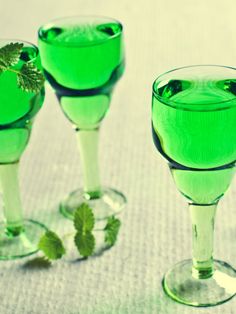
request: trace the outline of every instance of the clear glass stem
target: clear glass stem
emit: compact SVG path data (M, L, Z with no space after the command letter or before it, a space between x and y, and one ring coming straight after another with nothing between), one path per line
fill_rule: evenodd
M189 204L192 222L192 244L193 264L192 273L195 278L204 279L208 278L212 276L214 271L213 260L213 253L214 231L214 219L215 217L217 204L203 205Z
M100 196L101 192L100 175L99 171L98 154L98 145L99 129L94 129L90 130L77 130L78 143L80 154L83 171L84 187L84 191L92 198L96 198Z
M19 166L18 162L13 164L8 164L0 165L0 179L2 192L3 202L3 208L4 214L6 221L6 227L8 233L14 236L17 235L22 231L23 227L23 214L20 195L18 177L18 170Z

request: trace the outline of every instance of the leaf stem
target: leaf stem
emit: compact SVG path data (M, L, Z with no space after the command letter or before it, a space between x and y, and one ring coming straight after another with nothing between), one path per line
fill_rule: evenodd
M18 74L20 73L20 71L9 68L6 68L6 71L8 71Z
M8 71L18 74L20 73L20 71L12 69L13 68L7 67L1 67L6 71Z

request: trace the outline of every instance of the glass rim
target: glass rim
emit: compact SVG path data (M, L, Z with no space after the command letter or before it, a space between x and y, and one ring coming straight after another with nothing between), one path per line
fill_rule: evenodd
M2 42L7 44L14 43L20 43L28 45L28 46L33 48L35 50L36 54L35 56L28 61L27 62L27 63L32 62L34 62L37 58L39 55L39 50L38 48L34 43L24 40L12 38L0 38L0 47L1 49L1 44Z
M113 39L119 36L123 33L123 24L118 20L117 19L101 15L74 15L70 16L66 16L53 19L46 23L40 26L38 30L38 38L44 42L55 46L66 47L82 47L99 45L103 43ZM53 42L50 40L45 40L42 35L42 31L47 28L50 28L50 26L54 25L55 22L70 20L75 19L87 19L85 18L98 19L96 20L103 19L109 21L115 22L120 27L120 31L117 33L105 39L101 39L93 42L85 43L63 43Z
M158 76L157 77L154 81L152 87L152 92L155 98L161 102L163 104L174 108L177 107L181 109L181 105L184 110L185 106L189 106L189 103L187 103L179 101L169 100L171 101L166 101L166 99L158 94L157 89L156 89L158 81L160 82L163 80L159 80L164 76L174 72L179 72L177 71L192 68L201 68L199 67L205 68L209 67L210 68L222 68L236 71L236 67L222 65L214 64L198 64L194 65L191 65L179 67L164 72ZM235 97L225 100L211 103L206 105L206 110L204 111L207 111L207 107L208 108L215 105L226 104L228 103L236 100L236 94ZM235 80L236 78L236 72L235 74ZM190 111L194 111L194 107L193 109Z

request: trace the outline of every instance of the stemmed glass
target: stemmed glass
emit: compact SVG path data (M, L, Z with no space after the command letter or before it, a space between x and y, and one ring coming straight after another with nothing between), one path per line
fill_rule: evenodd
M46 229L44 225L38 222L31 220L24 220L18 181L18 171L20 158L28 143L30 137L33 121L35 116L42 106L44 98L44 90L43 86L39 92L28 92L23 90L17 86L17 77L16 72L23 67L26 63L35 65L39 69L41 69L40 57L37 47L32 44L26 42L13 40L0 40L0 48L1 48L13 42L17 42L23 45L19 61L10 71L4 71L0 76L0 179L5 221L0 223L0 259L12 259L26 256L37 252L38 241L41 235Z
M231 298L236 292L236 272L231 266L224 262L217 260L213 260L213 236L215 215L218 202L229 186L235 171L236 149L236 69L223 66L192 66L176 69L159 76L153 84L152 111L152 126L154 143L161 154L168 162L175 183L178 189L188 199L192 225L192 260L185 260L175 265L165 276L163 282L164 289L169 296L179 302L194 306L210 306L220 304Z
M126 200L123 194L111 188L101 187L98 162L98 134L100 125L109 108L112 92L116 83L123 73L124 69L124 56L122 26L118 21L109 18L89 16L81 17L69 17L56 20L43 26L39 30L39 45L44 71L48 81L55 91L61 107L65 115L71 122L76 132L77 136L83 171L84 187L73 192L61 203L60 210L67 218L72 219L76 208L84 202L89 203L93 209L97 220L104 219L111 215L119 213L124 207Z

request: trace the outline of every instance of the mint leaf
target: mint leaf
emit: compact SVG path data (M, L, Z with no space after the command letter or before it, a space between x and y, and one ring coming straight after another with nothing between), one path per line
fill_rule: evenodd
M82 203L76 210L74 216L74 226L77 231L77 232L74 239L75 243L76 246L80 254L85 257L92 255L95 247L95 239L91 231L93 230L95 222L94 215L92 209L86 203Z
M23 46L23 44L21 43L10 43L1 48L0 49L0 73L6 70L10 67L13 66L18 63Z
M116 242L119 231L121 225L121 221L113 216L112 216L108 218L107 223L104 229L105 233L105 244L106 242L109 246L113 246L115 243Z
M83 257L87 257L92 255L95 247L95 239L93 235L90 231L88 231L84 233L77 232L74 239L75 243L76 246L79 252Z
M40 91L42 88L44 84L45 79L44 76L40 70L32 63L25 63L21 69L17 74L17 83L19 87L23 90L27 92L32 92L36 93Z
M77 231L82 234L87 233L85 232L90 232L93 230L95 222L94 215L92 210L86 203L82 203L76 210L74 216L74 226Z
M38 245L39 250L43 251L43 252L48 259L53 260L60 259L65 253L66 252L62 242L58 235L52 231L46 231L44 235L41 238Z
M42 73L33 63L29 62L24 64L20 70L11 67L15 65L19 62L22 50L24 43L10 43L1 48L0 49L0 74L5 71L10 71L16 73L17 77L17 83L19 87L23 90L27 92L32 92L36 93L40 91L44 84L45 79Z

